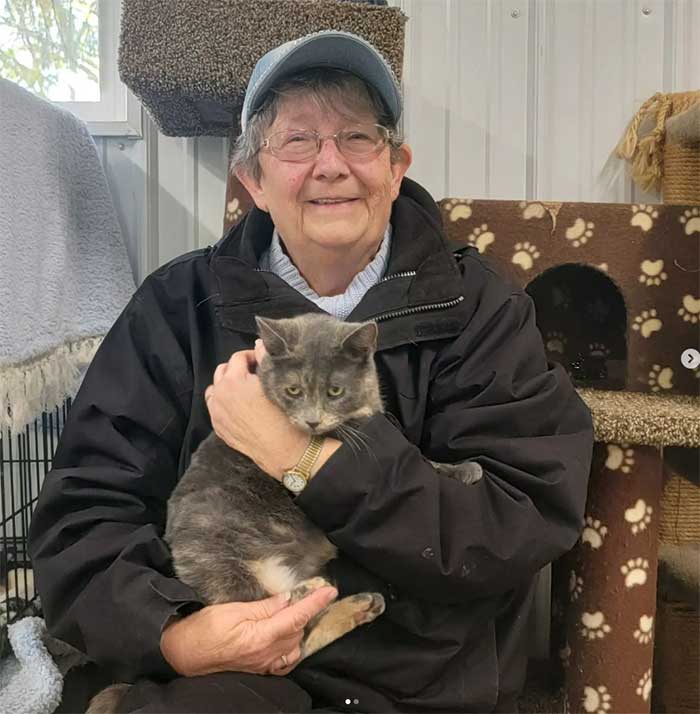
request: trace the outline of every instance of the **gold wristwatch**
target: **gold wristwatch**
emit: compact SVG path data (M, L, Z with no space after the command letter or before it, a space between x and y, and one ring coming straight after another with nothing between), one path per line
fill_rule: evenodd
M324 437L313 435L306 449L299 462L291 469L283 473L282 482L284 486L297 496L306 486L309 480L311 470L319 456L322 448L325 441Z

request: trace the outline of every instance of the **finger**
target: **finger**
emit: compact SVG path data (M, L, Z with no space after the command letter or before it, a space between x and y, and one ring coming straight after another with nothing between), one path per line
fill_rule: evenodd
M290 670L294 668L298 663L301 659L301 650L299 645L291 650L286 654L287 663Z
M246 610L245 615L246 619L255 620L266 620L272 617L289 605L289 601L290 593L281 593L274 596L261 600L239 604Z
M270 673L279 676L284 676L292 671L301 659L301 651L298 646L275 659L270 668Z
M233 354L227 365L227 376L231 376L235 379L243 379L255 371L256 362L254 350L242 350Z
M227 363L220 363L215 370L213 378L213 384L216 385L221 381L226 372L228 365Z
M260 364L264 358L267 354L263 341L260 338L255 341L254 353L257 364Z
M284 654L277 658L277 659L273 665L273 671L280 672L287 670L290 666L287 656Z
M273 656L282 653L286 653L290 662L292 661L288 654L299 650L304 636L304 632L303 630L290 636L275 640L270 646L270 651Z
M275 639L283 638L302 631L311 619L328 606L338 596L338 591L331 587L323 587L314 591L303 599L279 612L261 624L269 636Z

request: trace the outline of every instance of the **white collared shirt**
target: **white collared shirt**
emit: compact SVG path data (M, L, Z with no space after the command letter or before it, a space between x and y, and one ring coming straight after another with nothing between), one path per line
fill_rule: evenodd
M387 266L392 233L392 228L389 222L378 251L370 263L359 273L355 276L344 293L336 296L320 296L312 289L282 248L281 239L276 227L269 247L261 257L259 263L261 269L273 272L304 296L338 319L345 320L369 289L383 278Z

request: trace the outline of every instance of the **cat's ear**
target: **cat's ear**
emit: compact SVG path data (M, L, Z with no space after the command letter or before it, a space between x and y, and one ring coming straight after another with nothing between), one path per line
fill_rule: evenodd
M372 322L368 322L360 325L346 336L341 343L341 348L345 354L353 359L359 360L363 360L373 353L376 348L378 331L376 323Z
M282 321L272 320L256 316L255 318L258 328L258 332L268 354L272 357L277 357L285 355L290 352L290 347L283 333L280 323Z

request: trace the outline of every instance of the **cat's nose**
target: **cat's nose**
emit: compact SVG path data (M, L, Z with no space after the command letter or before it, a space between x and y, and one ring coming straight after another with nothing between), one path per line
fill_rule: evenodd
M320 422L318 421L309 421L307 420L306 422L310 429L314 429L318 426Z

